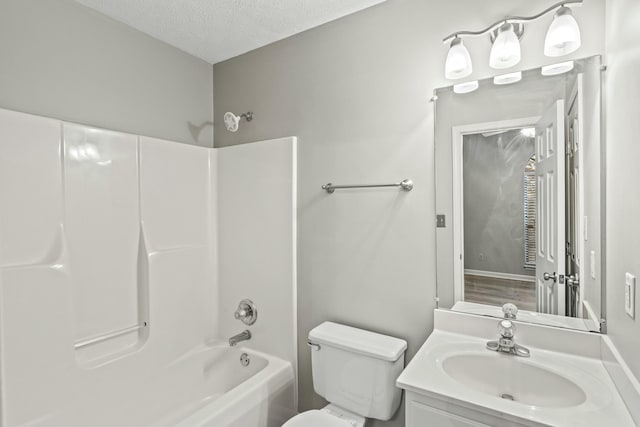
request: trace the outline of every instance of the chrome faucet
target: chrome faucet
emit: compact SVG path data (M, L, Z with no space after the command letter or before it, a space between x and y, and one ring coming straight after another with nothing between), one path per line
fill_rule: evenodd
M498 330L500 334L500 338L496 341L491 341L487 342L486 347L490 350L522 357L529 357L530 353L529 349L515 343L514 335L515 327L510 319L504 319L499 322Z
M251 339L251 334L249 330L245 330L245 331L231 337L228 341L230 346L235 346L238 342L245 341Z
M515 320L517 316L518 310L517 306L515 304L511 303L507 303L502 306L502 310L505 319Z

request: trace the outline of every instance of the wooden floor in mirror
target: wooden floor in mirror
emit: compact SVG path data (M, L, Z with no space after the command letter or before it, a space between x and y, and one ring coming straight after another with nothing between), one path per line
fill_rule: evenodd
M474 276L476 275L465 274L464 279L464 301L490 305L501 306L507 302L515 303L520 310L536 311L536 296L535 283L531 281L523 281L501 278Z

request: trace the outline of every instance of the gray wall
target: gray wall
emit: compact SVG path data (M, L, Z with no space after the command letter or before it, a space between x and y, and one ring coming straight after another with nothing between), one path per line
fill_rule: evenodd
M217 147L290 135L299 136L299 217L298 312L300 387L300 410L321 406L324 402L312 391L310 353L305 343L309 329L325 320L334 320L408 339L408 361L431 332L436 281L433 106L429 101L435 88L450 84L442 77L447 50L440 40L455 30L480 28L507 14L525 15L537 13L544 5L526 0L493 0L489 3L475 0L436 1L414 0L390 0L380 5L215 65L215 123L221 123L225 111L254 111L256 118L233 135L217 125L215 139ZM581 57L603 52L603 1L587 0L575 13L583 28L583 47L572 57ZM542 55L545 32L552 16L530 25L522 44L524 55L520 70L554 62ZM397 181L408 177L415 181L415 190L406 194L393 189L337 192L327 196L319 187L329 181L336 183ZM491 75L488 65L490 43L483 37L466 42L474 59L474 78ZM403 426L403 412L390 423L375 422L375 426Z
M464 247L464 268L475 270L531 276L535 275L535 270L524 268L524 221L523 180L525 167L534 152L534 139L521 136L520 129L500 134L485 137L481 134L465 135L463 142Z
M69 0L1 0L0 5L0 107L105 128L199 145L213 146L213 135L211 123L213 115L212 95L213 87L213 73L211 65Z
M624 312L624 291L625 273L629 272L640 278L640 197L638 192L640 148L638 137L640 133L640 102L637 96L640 91L640 49L640 26L640 3L636 0L608 0L607 5L607 58L608 70L606 74L607 120L606 133L607 181L606 186L607 226L606 279L608 333L636 376L640 378L640 312L636 311L636 319L629 318ZM640 289L636 287L636 306L638 311Z

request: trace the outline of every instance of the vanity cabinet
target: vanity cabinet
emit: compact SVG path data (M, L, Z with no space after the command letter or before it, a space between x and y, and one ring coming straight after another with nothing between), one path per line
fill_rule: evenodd
M406 415L407 427L429 426L456 427L488 427L487 425L456 415L444 411L424 404L414 400L407 402Z
M450 402L445 401L433 398L413 392L408 391L406 395L406 427L522 427L541 426L537 423L525 424L521 424L511 417L503 417L492 415Z

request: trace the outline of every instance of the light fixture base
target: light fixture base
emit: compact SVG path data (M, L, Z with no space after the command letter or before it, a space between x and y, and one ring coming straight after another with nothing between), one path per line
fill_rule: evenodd
M512 25L515 34L520 42L524 34L525 27L524 23L505 22L505 24L491 31L489 35L490 37L491 44L493 44L504 26L507 25Z

